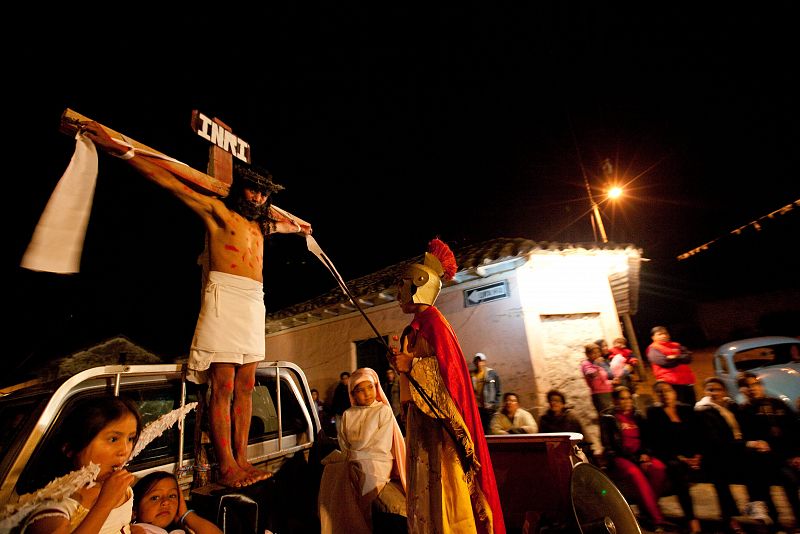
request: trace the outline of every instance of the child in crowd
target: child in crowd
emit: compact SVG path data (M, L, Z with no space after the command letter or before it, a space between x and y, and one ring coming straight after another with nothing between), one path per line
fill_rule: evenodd
M613 405L611 395L614 386L612 383L612 377L607 365L602 355L602 351L599 345L594 343L590 343L585 346L586 359L580 363L580 369L591 392L591 398L598 415Z
M351 405L342 415L341 424L337 427L340 450L335 451L322 460L325 465L319 492L319 511L322 534L347 532L351 534L367 534L372 533L371 504L391 478L398 478L404 491L406 486L405 467L406 452L404 440L388 400L381 387L377 373L370 368L362 368L353 372L347 384Z
M619 385L627 387L635 394L635 382L638 381L638 375L636 371L638 360L633 354L632 350L627 347L627 340L623 337L614 339L613 346L610 350L610 369L613 376L615 385Z
M175 475L164 471L156 471L146 475L134 485L133 516L134 521L131 527L131 534L183 534L188 531L197 534L222 534L222 530L213 523L203 518L192 510L188 508Z
M133 507L133 493L130 487L135 478L124 467L141 432L142 422L137 406L126 398L109 396L90 399L77 406L66 418L60 426L60 435L55 439L63 456L56 478L94 463L100 468L94 485L81 487L70 496L60 501L46 501L29 514L20 531L25 534L110 534L129 533Z

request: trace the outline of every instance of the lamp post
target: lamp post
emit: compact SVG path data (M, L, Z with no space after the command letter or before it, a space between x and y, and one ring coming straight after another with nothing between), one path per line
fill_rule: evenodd
M590 185L586 175L584 172L584 180L587 193L591 206L593 214L592 226L595 231L595 238L598 230L603 243L607 243L608 239L605 230L600 212L599 207L592 194Z
M608 243L608 238L604 226L599 207L593 196L586 172L584 172L583 176L588 198L591 206L593 218L591 219L595 238L596 240L598 231L603 243ZM606 181L606 185L610 186L607 192L607 198L611 200L619 198L623 192L621 186L614 185L614 167L610 160L606 157L601 164L602 171Z

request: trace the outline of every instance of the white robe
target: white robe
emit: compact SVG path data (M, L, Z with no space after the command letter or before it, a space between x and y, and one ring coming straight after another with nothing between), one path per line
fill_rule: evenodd
M322 534L368 534L372 532L371 507L373 501L390 479L393 464L392 447L394 415L388 405L376 401L370 406L352 406L344 412L338 434L341 451L335 451L322 460L325 466L321 482L318 502Z
M67 518L70 524L70 531L74 530L81 523L90 510L85 508L77 501L68 497L61 501L46 502L41 505L30 514L19 532L24 534L29 526L38 518L53 516L59 516ZM100 529L99 534L129 534L133 508L133 489L128 488L126 501L118 507L111 510L108 517Z

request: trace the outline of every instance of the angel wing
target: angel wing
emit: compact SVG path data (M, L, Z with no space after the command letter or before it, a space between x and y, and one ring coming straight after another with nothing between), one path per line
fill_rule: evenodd
M84 486L92 486L101 466L91 463L81 469L69 473L50 482L43 488L32 493L22 495L16 503L7 505L0 515L0 532L8 532L20 523L39 505L47 501L56 502L62 501Z
M197 406L198 402L192 402L180 408L177 408L161 416L147 425L142 431L130 456L128 462L135 457L150 443L179 421L182 423L188 413Z

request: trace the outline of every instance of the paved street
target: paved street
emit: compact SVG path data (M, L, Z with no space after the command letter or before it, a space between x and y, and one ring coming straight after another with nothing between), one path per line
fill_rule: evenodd
M694 485L691 489L692 498L694 503L696 516L700 519L703 526L703 532L724 532L723 526L720 520L719 510L713 485L706 483L700 483ZM780 522L783 527L777 530L787 530L793 523L793 515L782 489L777 487L773 487L773 498L780 515ZM683 514L676 496L669 496L661 499L659 503L668 519L680 525L683 521ZM747 499L747 492L745 487L741 485L733 485L732 490L734 497L739 505L740 510L744 510ZM749 532L756 533L765 531L764 527L742 518L742 526Z

